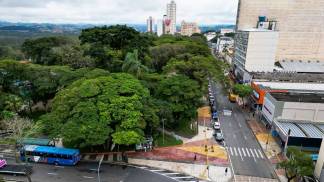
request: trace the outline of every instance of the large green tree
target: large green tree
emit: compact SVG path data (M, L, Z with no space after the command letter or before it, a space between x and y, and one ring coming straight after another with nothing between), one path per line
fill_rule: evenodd
M64 145L72 147L86 147L112 143L128 145L139 143L144 139L144 133L147 123L157 123L157 118L154 110L150 110L145 106L150 104L150 98L149 91L139 81L129 74L112 74L111 76L105 77L100 77L93 79L84 79L74 82L72 85L58 93L53 102L53 107L52 112L42 117L41 121L43 124L45 133L55 138L59 137L63 138Z
M312 176L313 174L314 169L314 165L312 160L310 156L306 153L302 152L299 148L293 147L289 147L287 151L287 153L288 159L279 163L278 162L277 168L283 169L285 170L285 174L289 182L295 178L301 178L305 176Z
M34 63L48 65L52 65L59 64L60 62L60 56L58 50L59 47L66 45L72 45L77 44L77 41L69 37L61 37L57 36L59 37L46 37L34 39L28 39L23 43L22 48L22 49L25 54L27 58L31 58Z
M103 70L86 68L74 70L69 67L65 66L45 66L33 64L26 64L15 61L6 60L8 61L0 61L0 85L3 92L8 93L14 94L22 98L26 102L31 100L35 103L42 101L46 105L47 101L53 98L58 91L74 82L75 81L81 78L93 78L99 76L105 76L109 74L108 72Z
M135 75L138 79L139 78L145 73L149 71L148 67L142 64L138 57L138 52L139 51L135 50L131 53L127 53L125 60L122 67L122 71Z
M81 44L90 46L90 49L86 53L91 56L97 60L97 67L107 68L111 71L121 71L118 69L114 68L118 62L118 60L123 60L125 55L129 52L131 52L136 49L138 53L140 59L143 59L148 52L148 49L152 42L152 39L146 35L140 33L134 29L125 25L116 25L110 26L96 27L82 30L80 37ZM123 64L119 64L120 68Z
M172 113L172 120L169 120L167 124L170 127L178 127L185 123L190 123L193 119L197 117L197 108L201 105L201 101L202 93L197 82L188 78L188 77L181 75L174 75L176 76L171 76L164 79L160 82L156 93L156 97L162 100L167 102L160 105L165 109L165 114ZM169 116L164 116L164 118L169 118Z

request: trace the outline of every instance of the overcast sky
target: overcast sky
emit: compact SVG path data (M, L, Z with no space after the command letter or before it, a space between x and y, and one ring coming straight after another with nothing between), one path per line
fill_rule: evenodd
M15 22L37 22L60 23L101 23L105 24L124 23L145 23L148 16L152 16L156 19L162 18L162 17L166 12L166 4L171 0L0 0L0 20ZM176 0L177 6L177 23L180 23L181 20L194 21L200 24L235 24L236 13L237 9L237 0Z

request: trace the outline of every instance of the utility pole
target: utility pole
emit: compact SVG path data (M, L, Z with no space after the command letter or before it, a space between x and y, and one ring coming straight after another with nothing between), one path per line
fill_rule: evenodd
M165 119L163 117L162 121L163 127L163 145L165 142L164 143L165 140L165 124L164 126Z

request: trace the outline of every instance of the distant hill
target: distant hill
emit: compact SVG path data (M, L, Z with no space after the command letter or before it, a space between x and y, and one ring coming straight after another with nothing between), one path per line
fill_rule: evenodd
M59 35L64 36L73 36L77 37L80 33L82 29L88 28L96 26L104 26L99 24L95 25L96 24L61 24L39 23L15 23L3 21L0 21L0 46L10 46L19 47L25 40L25 39L42 37L47 36L55 36ZM204 25L200 26L201 32L212 31L218 31L222 28L234 28L234 25ZM131 27L132 27L138 31L142 32L146 32L146 24L126 24ZM177 29L180 30L180 26L177 26Z
M41 32L62 33L72 33L79 34L82 29L97 26L102 26L104 25L96 24L60 24L38 23L15 23L0 21L0 31L8 31L29 32ZM234 25L203 25L199 28L203 31L201 32L210 31L218 31L222 28L234 28ZM144 24L126 24L131 27L132 27L141 32L145 32L146 30L146 25ZM177 26L177 29L180 30L180 26Z

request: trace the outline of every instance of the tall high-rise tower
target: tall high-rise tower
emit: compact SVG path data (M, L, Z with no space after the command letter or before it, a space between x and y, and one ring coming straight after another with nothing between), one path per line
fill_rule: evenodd
M172 0L171 2L167 4L167 17L171 20L170 24L171 22L170 28L170 32L168 33L173 34L176 32L176 5L175 1Z
M150 16L147 20L147 32L149 32L154 33L155 31L155 24L154 19Z

